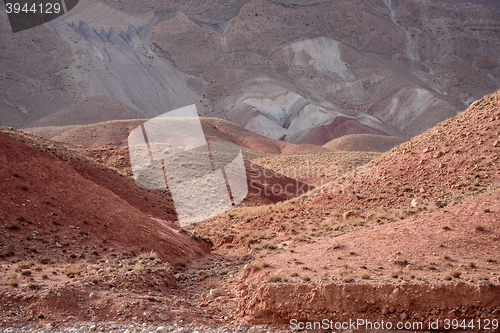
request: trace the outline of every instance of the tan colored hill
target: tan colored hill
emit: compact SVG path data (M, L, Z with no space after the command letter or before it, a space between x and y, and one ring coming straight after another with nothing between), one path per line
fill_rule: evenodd
M383 132L361 124L354 120L342 117L337 117L331 124L318 126L308 130L303 131L291 137L289 141L299 144L312 144L322 146L332 140L346 135L359 134L383 135Z
M240 300L240 312L251 318L271 318L276 316L285 322L301 316L307 316L308 320L323 320L325 310L332 321L341 321L345 316L359 319L392 321L396 322L402 318L410 322L421 322L430 319L466 319L469 323L478 313L493 321L500 305L499 245L500 235L500 196L499 193L443 210L387 224L367 227L335 237L307 236L299 241L288 241L282 252L267 256L254 266L261 267L264 261L269 268L249 270L243 276L249 281L247 290L249 297ZM256 281L268 279L278 276L287 283L264 286ZM332 303L331 298L341 299ZM358 301L350 302L351 297ZM280 250L282 245L275 244Z
M207 142L227 141L236 144L244 149L247 159L268 154L291 154L310 153L314 151L328 151L313 145L297 145L269 138L250 131L223 119L213 118L200 118ZM72 128L68 130L51 137L52 140L73 145L80 145L91 148L104 147L110 145L123 147L127 145L127 139L131 131L147 120L118 120L97 124L93 124ZM37 132L36 128L26 130Z
M319 147L315 150L294 154L277 155L254 158L252 162L260 166L270 170L274 173L279 173L308 184L320 187L325 184L342 175L379 157L380 153L373 152L353 151L335 151L328 149Z
M250 317L270 320L276 316L286 321L304 311L312 318L318 318L325 311L338 320L344 311L350 312L348 317L384 320L395 320L401 316L415 321L427 318L442 319L448 316L473 318L478 304L489 309L479 311L490 319L500 306L494 299L500 294L498 242L500 238L500 208L498 203L500 188L500 175L496 162L500 156L500 91L474 102L467 110L386 153L354 172L349 172L327 185L295 199L256 211L235 210L208 222L196 225L196 230L213 239L219 253L233 253L227 248L237 248L240 254L249 250L257 259L242 272L239 281L246 281L248 297L240 301L242 313ZM356 294L358 301L333 305L327 300L330 296ZM317 301L306 303L315 294L314 287L323 290ZM403 292L387 303L387 297L397 289ZM475 298L463 297L473 291L485 296ZM415 292L428 296L415 301ZM283 282L276 284L263 284L261 280ZM227 229L223 235L217 231L224 224ZM285 294L301 298L294 302Z
M296 145L262 136L225 120L214 118L201 118L202 127L208 142L226 141L236 144L242 148L244 157L248 162L247 168L249 172L249 176L259 188L266 182L265 174L270 175L278 174L283 176L269 177L270 187L275 184L283 187L288 183L294 183L293 179L297 179L297 183L288 188L296 196L305 191L295 191L304 183L314 186L320 186L331 180L331 175L321 169L321 166L337 166L339 170L346 170L365 164L380 154L376 153L351 152L347 153L334 151L313 145ZM130 132L146 120L128 120L124 121L114 121L77 127L51 138L55 141L72 145L80 154L93 158L106 165L120 170L126 174L132 176L127 144L127 139ZM247 199L247 203L273 203L290 198L281 194L274 199L269 198L263 201L252 201L252 195ZM313 187L305 187L306 191Z
M382 135L360 134L356 134L352 135L346 135L328 142L322 146L331 150L351 151L385 152L391 150L395 146L396 146L408 140L407 139L396 137Z
M77 125L84 125L105 122L105 121L127 119L142 119L146 118L144 115L121 102L110 96L95 96L71 106L71 107L62 110L40 119L28 126L33 127L64 126Z
M451 119L446 120L427 132L400 145L360 168L344 173L331 183L285 205L294 205L294 211L298 214L304 210L312 210L317 212L317 220L322 220L325 213L331 211L328 215L339 214L352 210L359 211L367 221L378 220L382 223L435 209L454 206L470 199L496 191L500 183L500 174L495 162L500 158L500 91L474 102L470 108ZM256 219L255 223L265 219L265 215Z
M38 127L34 127L24 128L23 131L39 136L49 139L60 134L72 129L81 126L79 125L71 125L67 126L54 126Z

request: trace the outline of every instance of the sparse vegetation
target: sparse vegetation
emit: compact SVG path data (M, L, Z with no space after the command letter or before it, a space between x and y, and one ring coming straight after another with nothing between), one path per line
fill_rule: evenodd
M265 236L263 233L252 230L248 230L241 232L238 236L239 239L244 241L247 245L251 245L259 242L260 240L265 238Z
M367 280L371 278L371 272L367 270L363 270L360 275L361 278L365 280Z
M138 258L141 259L145 259L154 260L158 258L158 256L156 252L155 251L151 251L149 252L144 252L139 254Z
M343 282L349 283L354 281L354 277L353 273L351 269L346 269L340 272L340 274L341 278Z
M87 265L84 263L80 263L82 264L70 264L65 267L63 271L64 274L69 277L72 278L79 274L83 271L87 269Z
M269 249L270 250L276 249L278 248L276 244L272 242L266 241L259 243L253 245L252 248L255 250Z
M266 276L264 280L269 283L273 283L280 282L284 279L283 278L280 274L276 274L274 275L270 275Z

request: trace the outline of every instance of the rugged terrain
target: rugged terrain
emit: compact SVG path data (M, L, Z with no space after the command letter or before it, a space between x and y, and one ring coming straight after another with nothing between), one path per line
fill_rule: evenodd
M451 310L462 309L465 299L461 292L474 294L485 288L496 294L498 290L477 286L497 284L500 280L498 248L500 221L498 214L499 174L497 164L500 145L500 93L495 93L476 102L466 111L384 154L361 168L350 170L330 183L299 198L258 211L237 210L217 219L193 226L192 230L211 238L223 253L245 253L249 247L256 260L243 275L243 281L257 283L241 303L246 315L263 318L323 318L325 312L334 317L346 312L352 317L363 316L396 320L399 316L416 320L450 316ZM423 306L408 306L412 292L441 293L439 285L449 286L454 285L446 299L450 302L437 311ZM387 303L386 294L371 285L379 284L414 291L394 298L394 303ZM492 299L478 296L482 303L480 315L495 317L499 307ZM350 294L362 289L367 298L357 296L357 302L329 303L327 298ZM301 287L305 280L327 285L321 291L317 285ZM260 286L261 279L288 283ZM360 287L344 287L346 283L360 283ZM458 317L471 315L465 309ZM287 295L293 298L301 297L302 301L292 301ZM321 297L308 301L317 292ZM366 301L375 303L361 306ZM439 296L432 298L438 303Z
M60 20L12 35L6 16L0 9L0 126L0 156L0 331L7 327L68 331L227 331L255 333L292 330L290 320L357 320L416 323L449 319L482 321L500 319L500 170L499 10L496 0L436 0L276 1L272 0L190 1L80 0L78 6ZM250 194L242 204L215 218L180 228L170 190L145 190L134 183L127 140L131 132L150 118L189 104L196 104L207 143L230 142L242 148Z
M176 2L150 1L138 4L134 1L95 0L81 2L69 14L47 25L16 34L10 34L6 16L2 12L0 45L2 59L0 70L2 126L31 127L40 119L93 96L110 95L149 118L195 102L201 115L223 118L261 134L295 143L325 144L332 139L348 134L380 134L411 138L462 110L473 101L497 90L500 41L497 34L500 18L496 3L489 1L385 1L302 2L247 0L227 2Z
M134 185L125 165L119 170L106 167L107 158L90 155L92 148L101 144L98 137L84 137L87 126L111 126L110 131L123 139L139 120L122 120L78 127L58 136L69 141L59 143L18 131L5 129L2 135L3 219L0 298L5 306L0 318L5 326L31 324L35 327L59 327L77 325L108 327L110 322L145 323L156 328L160 325L207 325L211 327L247 327L261 323L260 329L290 330L289 320L320 320L324 318L339 322L351 319L414 323L448 319L487 320L498 319L499 268L498 242L500 238L499 173L495 163L500 153L500 92L475 101L469 109L383 154L361 167L325 169L333 181L290 200L273 203L255 202L237 207L219 217L181 229L177 226L168 194L142 190ZM297 150L331 167L332 154L319 153L287 143L266 138L218 119L203 119L204 127L212 140L243 140L252 138L254 153L247 155L256 159L269 158L267 173L272 174L275 161L287 157L286 150ZM88 146L79 148L68 140L80 138ZM276 149L272 156L261 147ZM87 158L79 153L89 149Z

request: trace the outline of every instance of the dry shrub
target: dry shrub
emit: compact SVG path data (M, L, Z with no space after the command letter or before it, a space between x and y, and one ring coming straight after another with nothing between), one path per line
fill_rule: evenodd
M365 280L371 279L370 278L371 276L371 272L367 270L363 270L360 275L361 278Z
M280 274L277 274L273 275L269 275L264 278L265 281L269 283L273 283L280 282L284 279L283 278Z
M15 253L15 246L11 244L12 245L7 245L4 250L2 254L3 257L9 257L14 255Z
M359 226L363 226L365 221L365 219L361 217L354 217L346 220L345 225L349 225L354 227Z
M266 249L273 250L278 248L276 244L273 242L265 241L256 244L252 246L252 249L257 250L261 250Z
M158 258L158 256L156 252L155 251L152 251L148 252L144 252L140 254L139 254L138 258L141 259L147 259L154 260Z
M368 214L368 218L371 220L376 220L374 221L385 219L387 215L387 212L381 209L379 209L377 210L372 211Z
M408 217L409 215L408 210L404 208L400 208L396 209L394 209L390 212L395 216L395 218L402 220Z
M19 281L17 277L17 273L13 271L9 271L8 276L8 284L14 287L17 287L19 283Z
M341 277L343 282L349 283L354 281L354 276L351 269L346 269L342 271L341 270L340 275Z
M75 275L79 275L79 274L87 269L87 265L84 263L80 263L82 264L70 264L65 267L63 271L63 273L69 277L74 277Z
M253 264L253 265L256 270L264 269L270 267L270 264L265 261L260 261Z
M52 261L50 257L46 255L46 256L41 257L39 261L42 264L47 265L51 263Z
M260 242L258 241L265 238L265 234L261 232L252 230L245 230L247 231L242 231L238 236L239 239L242 240L248 245L254 244Z
M399 252L397 252L393 261L394 264L400 266L405 266L409 263L409 259L408 256Z

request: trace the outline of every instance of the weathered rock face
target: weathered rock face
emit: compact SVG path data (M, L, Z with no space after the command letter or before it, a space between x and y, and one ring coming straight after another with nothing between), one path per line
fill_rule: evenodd
M88 98L101 95L109 95L122 102L138 112L139 118L154 117L187 104L199 103L202 97L187 85L187 76L152 52L143 32L130 24L127 29L116 32L113 28L96 30L81 20L76 24L67 24L59 21L16 34L8 31L8 21L2 20L0 30L5 33L0 34L1 67L4 71L0 80L0 125L7 126L24 127L35 126L40 119L55 119L53 125L44 121L45 126L56 125L62 122L53 117L46 117ZM113 109L112 102L102 104L103 108ZM109 110L102 109L102 113L107 115ZM204 109L203 105L199 105L200 110Z
M0 14L0 124L4 126L16 126L49 114L54 110L60 109L76 103L77 99L66 92L61 85L61 72L75 60L70 45L61 41L57 36L54 26L50 24L13 34L5 10L1 9Z
M50 37L65 56L56 61L49 59L43 70L33 69L28 76L37 77L44 73L43 84L60 85L54 90L69 97L63 106L53 105L41 97L37 100L44 110L41 115L11 117L17 124L32 121L84 98L107 93L148 116L155 116L166 110L196 102L201 115L225 118L262 134L294 142L317 142L311 135L327 132L330 139L342 134L387 134L408 137L421 133L438 122L455 114L473 101L500 88L500 78L500 10L497 2L486 0L404 0L318 1L300 0L168 1L152 0L142 4L132 0L103 0L79 5L67 19L75 24L71 27L56 21L36 33L49 34L33 41L37 46ZM20 109L13 97L5 95L2 117L12 108ZM1 64L10 76L16 67L10 61ZM0 43L4 60L8 43L3 33ZM295 95L301 102L292 106L285 101ZM342 123L342 128L336 128L335 123ZM81 18L88 24L78 23ZM26 39L34 35L26 33Z
M391 0L349 2L279 1L251 0L244 3L237 15L229 20L217 22L214 29L201 25L183 33L189 35L185 42L191 46L177 48L165 57L184 70L188 68L185 58L194 59L192 70L210 67L220 52L219 63L198 76L208 82L206 94L216 110L224 110L219 115L262 134L295 142L299 137L308 142L316 141L304 138L318 131L311 131L311 126L330 126L332 131L341 133L331 125L338 116L349 117L353 126L352 133L369 133L364 126L382 133L411 137L424 131L438 122L455 114L476 99L499 88L497 54L500 54L500 40L496 33L500 26L500 11L474 3L497 6L494 2L480 1L411 1ZM163 50L174 45L168 31L159 28L163 25L173 25L178 16L155 26L152 40L154 49ZM290 97L289 93L295 93L308 102L292 112L287 112L282 100ZM206 48L198 53L189 40L202 38L198 30L202 28L211 32L205 39ZM213 50L218 38L219 50Z
M108 31L102 28L99 33L88 25L81 19L78 27L73 23L73 30L92 44L94 56L102 60L95 65L100 67L99 71L91 71L87 77L88 81L85 93L86 97L101 95L110 95L121 101L149 117L154 117L187 104L192 104L200 100L199 96L187 86L185 75L177 70L154 54L143 38L145 36L141 28L137 29L130 24L126 31L115 32L112 28Z

